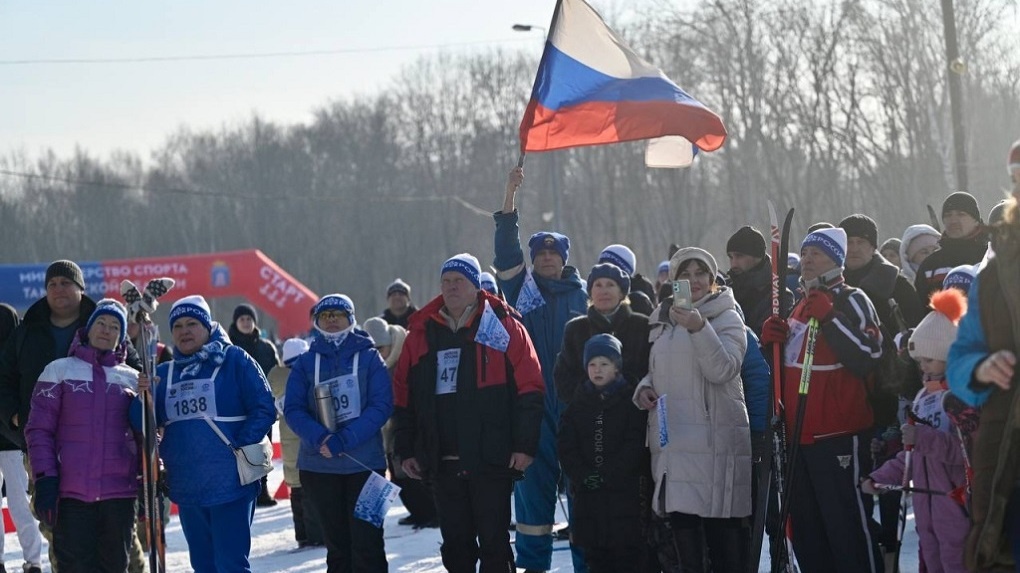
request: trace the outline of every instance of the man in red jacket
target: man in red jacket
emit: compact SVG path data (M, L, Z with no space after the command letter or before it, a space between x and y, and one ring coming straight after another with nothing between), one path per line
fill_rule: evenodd
M771 317L763 323L762 344L784 343L785 386L782 393L788 430L793 433L798 415L804 416L800 436L788 436L788 443L798 442L797 452L790 463L794 469L786 480L794 550L803 573L881 573L884 569L877 542L869 526L870 508L857 486L870 470L868 430L873 426L873 415L868 399L871 372L881 354L881 335L874 307L863 291L844 284L843 270L847 249L847 234L842 228L821 228L809 234L801 245L801 285L805 296L795 305L788 321ZM810 319L819 321L805 409L799 414L798 389L804 366Z
M407 476L429 482L435 494L443 540L441 551L444 567L452 573L473 572L479 560L481 573L514 571L514 556L509 542L510 496L514 482L532 462L537 449L544 406L544 383L536 351L528 334L510 307L479 287L480 266L476 258L466 253L447 259L441 270L441 294L411 316L405 345L393 377L395 451Z

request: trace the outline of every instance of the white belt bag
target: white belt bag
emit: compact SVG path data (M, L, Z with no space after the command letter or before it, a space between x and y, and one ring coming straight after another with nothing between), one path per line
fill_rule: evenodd
M245 485L261 479L271 471L273 466L272 462L273 452L272 444L267 435L258 443L243 446L238 448L234 447L213 421L208 418L204 418L213 430L228 447L232 450L236 460L237 469L241 485Z

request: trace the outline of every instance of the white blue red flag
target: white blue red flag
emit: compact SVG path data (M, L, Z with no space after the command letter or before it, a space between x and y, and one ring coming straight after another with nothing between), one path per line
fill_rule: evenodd
M520 127L521 153L657 138L663 136L681 136L704 151L713 151L721 147L727 135L720 117L681 89L660 70L637 55L605 23L599 14L583 0L559 0L556 9L529 103Z

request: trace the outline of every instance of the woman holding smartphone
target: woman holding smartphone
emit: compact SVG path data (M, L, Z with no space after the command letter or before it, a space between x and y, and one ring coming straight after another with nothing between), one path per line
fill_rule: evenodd
M649 411L648 436L651 452L651 467L655 485L652 504L655 513L669 519L683 569L703 571L706 545L713 573L745 572L747 538L743 522L751 512L751 450L749 424L740 374L748 339L731 290L716 283L717 263L710 253L697 247L679 249L670 260L669 277L674 282L674 297L664 300L650 319L651 341L650 370L634 390L634 404Z
M577 390L587 378L583 356L583 350L587 341L596 334L611 334L621 341L623 361L622 373L632 389L648 372L648 358L650 345L648 341L649 321L647 316L632 310L628 300L630 277L620 268L610 263L599 263L592 268L587 279L587 290L590 302L586 315L574 318L567 323L564 330L563 344L555 364L554 377L559 398L569 403Z

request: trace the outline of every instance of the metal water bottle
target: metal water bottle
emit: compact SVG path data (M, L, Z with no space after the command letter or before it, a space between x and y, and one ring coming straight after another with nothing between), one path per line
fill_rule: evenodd
M329 384L317 384L314 389L316 402L316 410L318 421L330 432L336 431L336 412L334 406L334 401Z

